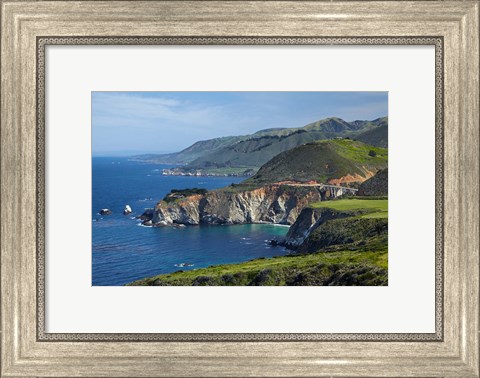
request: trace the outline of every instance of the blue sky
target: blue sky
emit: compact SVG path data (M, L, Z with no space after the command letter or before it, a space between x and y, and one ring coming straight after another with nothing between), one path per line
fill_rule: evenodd
M338 117L347 121L360 120L369 120L388 115L388 92L382 92L92 92L92 150L94 156L122 156L143 153L162 153L179 151L197 141L223 136L250 134L262 129L277 127L300 127L312 122L329 117Z

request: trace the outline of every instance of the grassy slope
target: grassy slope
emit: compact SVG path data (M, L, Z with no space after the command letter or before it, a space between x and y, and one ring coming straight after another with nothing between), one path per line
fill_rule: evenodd
M308 245L300 252L309 254L257 259L244 263L213 266L206 268L160 275L133 282L129 285L173 285L184 286L197 285L202 286L211 285L234 286L259 285L356 285L360 286L379 285L386 285L388 278L388 254L386 229L387 199L345 199L311 204L312 207L327 207L342 211L352 211L352 217L327 221L322 232L312 234L310 245L316 245L320 242L329 241L323 249L308 250ZM368 210L370 217L366 219L356 216L358 210ZM339 241L347 244L337 244Z
M225 166L242 166L259 167L280 153L298 146L304 144L319 140L325 140L337 137L345 137L349 136L353 138L358 134L364 131L375 130L376 127L385 123L384 119L372 121L356 121L356 123L348 123L338 118L330 118L307 125L302 128L288 129L282 129L255 134L251 137L231 145L204 155L192 161L189 166L207 168L213 165L220 167Z
M239 166L246 167L259 167L264 164L272 158L282 152L302 144L321 139L325 139L333 137L336 134L313 131L311 132L295 132L285 136L270 136L268 135L249 139L204 155L192 161L188 166L202 168L231 166L235 167Z
M350 199L345 199L329 201L318 202L308 205L313 208L328 208L340 211L357 210L364 209L368 211L368 213L360 216L360 218L388 218L388 199L360 199L352 198Z
M163 154L146 154L133 156L132 159L135 160L161 164L186 164L208 152L215 151L238 142L246 138L248 136L230 136L228 137L222 137L196 142L182 151L173 153Z
M325 183L330 179L334 179L356 174L366 177L366 170L376 171L387 166L388 158L388 150L367 145L361 142L347 139L335 140L319 141L302 145L284 152L276 156L260 168L256 175L246 180L244 184L258 185L287 180L315 180ZM377 156L369 156L370 151L374 151Z
M386 247L388 236L388 220L384 218L372 218L350 217L346 218L329 220L313 231L301 245L297 249L297 253L310 253L318 251L333 251L346 248L354 248L366 245L372 248L376 246L380 248Z
M329 285L344 285L345 275L356 276L354 284L365 285L373 285L386 284L386 274L388 263L387 249L374 249L365 248L362 250L311 254L299 256L288 256L265 259L257 259L245 263L214 266L207 268L161 275L137 281L129 285L149 286L154 285L189 286L203 286L220 285L224 286L271 285Z

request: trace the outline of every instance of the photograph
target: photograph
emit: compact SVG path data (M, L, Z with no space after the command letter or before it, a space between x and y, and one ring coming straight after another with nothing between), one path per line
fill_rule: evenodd
M92 92L92 286L387 286L388 279L388 92Z

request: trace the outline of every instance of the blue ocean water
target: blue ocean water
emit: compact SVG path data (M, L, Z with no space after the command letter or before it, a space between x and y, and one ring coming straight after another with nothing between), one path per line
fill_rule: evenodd
M92 285L97 286L122 285L135 280L163 273L173 272L177 270L195 269L220 264L241 262L260 257L270 257L287 253L283 248L267 246L265 241L277 236L284 236L289 229L283 226L262 224L221 226L190 226L185 228L157 227L143 227L134 216L142 214L145 208L151 208L172 189L178 189L195 187L210 189L218 188L242 181L242 177L207 177L163 176L160 170L171 167L130 161L126 158L94 157L92 164ZM112 215L102 216L97 213L103 208L112 209ZM131 206L133 213L126 216L122 213L126 204ZM193 266L180 268L174 266L181 263L193 264Z

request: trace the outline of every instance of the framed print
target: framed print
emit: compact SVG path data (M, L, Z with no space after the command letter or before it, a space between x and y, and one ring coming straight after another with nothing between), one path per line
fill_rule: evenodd
M438 376L479 377L479 91L478 1L360 2L181 2L169 1L69 2L2 1L1 234L1 376L7 376Z
M387 286L388 228L388 136L387 93L363 92L93 92L92 101L92 285L215 286ZM371 121L346 121L337 117L329 117L298 128L269 128L264 126L293 122L305 113L317 114L320 104L327 103L332 112L334 106L350 108L352 102L366 111L373 107L376 112ZM178 146L179 151L165 154L145 153L145 140L167 139L165 145ZM137 181L129 198L124 198L124 188L114 200L115 188L126 187L125 181ZM133 135L138 135L137 145L142 153L130 156L131 152L115 149L127 142L130 148L134 147ZM237 133L245 127L261 129L243 136L218 136L227 133ZM346 245L361 249L366 253L345 254ZM326 256L338 260L344 271L323 260ZM144 258L130 252L143 244ZM366 231L360 232L335 233L342 228ZM121 212L113 210L119 202L127 202ZM146 115L150 103L152 111L160 110L151 118ZM276 120L261 117L271 113L279 115ZM162 127L154 126L158 120L170 124ZM143 117L141 130L136 126L138 117ZM145 279L149 272L159 273L163 274ZM159 192L163 197L159 203L153 199ZM205 129L210 125L218 125L217 131ZM362 263L350 261L352 257L361 257ZM144 193L147 186L153 186L155 191ZM303 109L295 116L293 111L303 105ZM206 139L205 132L210 132L215 138ZM310 267L326 264L324 270ZM110 126L121 124L128 119L123 128ZM241 119L241 113L249 114L249 118ZM166 253L158 253L158 243ZM118 243L116 239L127 236L126 240ZM134 224L151 230L130 227ZM159 132L155 138L146 135Z

